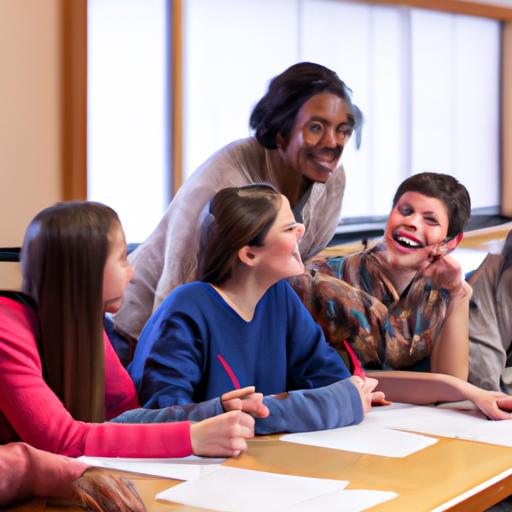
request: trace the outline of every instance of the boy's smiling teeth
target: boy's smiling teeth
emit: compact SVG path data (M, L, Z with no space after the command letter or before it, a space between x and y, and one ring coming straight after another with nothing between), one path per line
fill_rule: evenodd
M412 239L408 237L397 234L394 234L393 237L394 240L401 245L408 248L420 248L424 246L423 244L418 241Z

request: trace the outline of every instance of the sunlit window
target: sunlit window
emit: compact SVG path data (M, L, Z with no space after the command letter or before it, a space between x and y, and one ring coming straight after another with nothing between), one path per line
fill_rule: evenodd
M492 20L424 10L327 0L187 0L185 22L185 171L187 176L204 160L223 145L249 135L248 120L251 109L264 92L268 80L295 62L309 60L323 64L335 70L353 90L353 98L365 114L363 144L358 152L350 143L343 158L347 173L347 186L341 217L384 215L389 211L392 195L398 184L408 175L425 170L442 171L458 177L470 190L474 207L497 206L499 201L499 89L500 23Z
M474 208L499 205L499 85L500 23L492 20L432 11L331 0L183 0L183 102L184 178L188 176L208 157L230 141L249 136L248 119L253 106L263 94L270 79L294 63L305 59L332 67L353 90L353 98L365 114L362 147L358 152L350 142L342 158L347 172L347 186L342 211L342 218L386 215L395 187L409 174L425 170L444 171L458 177L470 190ZM169 2L165 0L88 0L88 196L111 205L119 212L130 241L142 241L156 226L170 198L170 101L172 97L169 80Z
M157 224L169 200L169 122L168 41L167 2L163 0L88 0L88 198L106 203L116 209L119 214L129 241L143 241Z

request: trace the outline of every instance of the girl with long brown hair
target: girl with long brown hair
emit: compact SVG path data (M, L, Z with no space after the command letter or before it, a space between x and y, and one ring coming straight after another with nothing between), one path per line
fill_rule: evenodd
M87 202L71 202L58 204L44 210L35 217L27 229L21 255L23 280L23 294L4 294L0 299L0 443L21 440L45 450L72 456L179 457L194 453L200 455L233 455L247 448L245 439L253 435L253 419L244 412L236 410L192 424L188 421L148 425L123 425L103 422L139 406L134 385L118 359L102 327L103 313L118 311L124 290L132 276L132 269L126 258L126 242L117 214L105 205ZM222 413L221 401L217 400L199 407L168 411L168 416L199 420L210 415L212 409ZM233 400L224 400L224 410L240 408L237 394ZM257 405L258 397L252 396Z

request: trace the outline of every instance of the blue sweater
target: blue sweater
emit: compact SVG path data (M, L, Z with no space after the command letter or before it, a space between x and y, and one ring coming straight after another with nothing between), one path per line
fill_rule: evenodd
M286 281L281 281L270 288L257 304L253 320L249 323L242 319L209 284L200 282L191 283L176 288L161 305L146 325L139 339L129 371L139 391L140 399L144 407L159 408L213 399L232 389L238 384L242 387L252 385L265 395L300 389L311 389L329 385L350 376L340 357L327 343L322 332ZM348 381L317 392L324 395L293 393L286 400L270 399L265 402L276 416L259 422L262 427L256 431L297 430L289 425L292 419L277 422L277 414L286 416L287 409L300 414L300 408L313 405L314 425L318 428L357 423L363 418L358 390ZM330 414L328 401L335 395L344 405L341 414ZM329 417L338 417L333 425ZM321 403L325 410L317 410Z

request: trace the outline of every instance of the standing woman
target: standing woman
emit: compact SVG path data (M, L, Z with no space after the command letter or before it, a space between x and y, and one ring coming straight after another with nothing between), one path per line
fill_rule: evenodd
M96 203L71 202L59 204L42 211L33 220L27 229L21 255L24 294L3 294L0 299L0 443L21 440L41 449L70 456L179 457L194 453L200 455L231 455L246 448L245 438L252 436L253 419L240 411L233 411L192 425L187 421L158 425L121 425L102 422L139 406L133 383L117 357L102 327L103 313L117 311L124 291L132 275L132 269L126 258L126 242L117 214L109 207ZM183 411L183 418L195 411Z
M135 343L145 323L152 313L175 287L196 278L197 256L197 243L202 210L213 195L220 189L264 182L272 185L289 200L295 220L304 224L306 230L299 247L302 258L307 259L319 252L332 238L339 218L345 185L345 173L340 161L343 150L353 131L361 123L361 113L350 99L350 90L334 71L318 64L303 62L292 66L271 81L267 92L254 108L250 118L250 124L255 136L236 141L221 149L200 166L180 189L155 231L129 258L135 272L120 310L115 319L115 328Z

